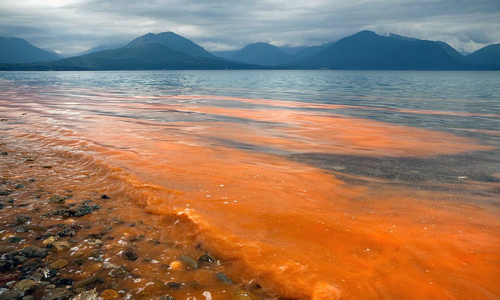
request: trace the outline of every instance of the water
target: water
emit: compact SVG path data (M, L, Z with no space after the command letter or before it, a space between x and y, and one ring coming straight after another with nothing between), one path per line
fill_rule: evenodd
M149 71L145 72L20 72L0 73L0 117L11 120L1 127L4 139L26 149L37 149L48 156L74 160L92 169L106 169L106 176L91 182L97 186L113 185L111 191L128 199L136 208L134 214L123 212L121 216L132 219L143 213L167 217L182 215L189 223L175 239L182 240L187 232L214 253L231 261L230 275L244 283L257 282L268 295L292 298L437 298L444 299L467 298L492 299L500 296L496 279L500 273L499 201L500 181L500 72L394 72L328 71Z

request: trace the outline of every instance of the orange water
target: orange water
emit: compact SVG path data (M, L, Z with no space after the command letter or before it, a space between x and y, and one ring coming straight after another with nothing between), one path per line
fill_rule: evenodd
M268 295L288 298L319 299L500 299L500 234L498 197L499 183L474 182L466 179L459 183L436 183L436 189L421 189L402 182L329 171L295 160L284 154L317 153L366 157L396 157L423 158L495 150L476 141L446 133L345 116L335 111L338 107L322 107L321 111L314 105L251 99L195 95L179 96L160 95L165 101L161 104L144 102L149 96L125 96L97 89L90 91L73 88L53 94L30 90L3 92L0 101L0 117L9 119L2 125L2 139L27 150L34 149L47 154L45 164L55 164L56 158L69 160L87 167L106 170L104 177L91 179L102 189L108 183L113 200L130 199L121 204L135 207L122 212L122 217L133 220L148 214L161 217L186 216L183 233L173 236L181 242L188 235L219 257L231 262L230 276L243 283L258 283ZM214 106L209 102L193 104L189 99L207 99L230 102L258 103L268 105L268 110ZM215 116L213 120L178 120L174 117L200 114ZM164 117L164 121L141 117L153 111ZM74 170L58 170L63 183ZM82 193L89 187L74 185L71 190ZM230 122L221 117L239 118L240 122ZM412 111L424 115L426 111Z

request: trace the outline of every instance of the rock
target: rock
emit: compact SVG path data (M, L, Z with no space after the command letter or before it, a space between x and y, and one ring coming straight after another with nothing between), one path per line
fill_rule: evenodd
M2 291L0 291L0 300L15 300L19 299L19 294L15 291L10 289L6 289Z
M177 289L181 287L182 287L183 284L182 283L174 282L170 282L166 283L166 286L171 289Z
M79 217L92 213L93 210L92 209L87 202L83 202L76 208L73 214L75 217Z
M179 257L179 260L185 265L187 269L198 269L199 267L197 261L192 258L188 256L183 256Z
M7 275L0 275L0 282L9 282L18 280L19 276L20 275L14 274L11 274Z
M207 253L206 253L199 257L198 261L206 263L217 263L217 260L215 259Z
M224 273L220 272L219 272L215 274L216 278L222 282L228 284L233 284L233 281L228 278Z
M45 287L48 289L54 289L57 287L53 284L49 284Z
M71 237L76 235L77 233L77 231L73 229L67 229L63 230L57 233L58 236L61 237Z
M73 286L74 289L87 286L87 285L100 281L102 281L102 278L95 276L94 276L87 279L74 283Z
M115 299L119 297L119 296L118 292L112 289L105 289L101 294L101 298L105 299L106 300L111 299Z
M13 261L9 260L0 260L0 271L8 271L14 268L15 266Z
M16 223L21 225L26 223L30 221L32 218L30 216L23 214L16 216Z
M50 279L57 275L57 271L53 269L47 268L39 268L30 274L28 278L38 282Z
M99 205L92 205L92 210L97 210L101 209L101 206Z
M11 190L7 189L5 190L0 191L0 196L7 196L11 194L12 192Z
M158 298L158 300L173 300L175 299L171 296L167 294L165 295L164 295Z
M50 268L57 270L61 269L67 266L68 263L69 262L63 259L60 259L50 264Z
M105 194L103 196L102 194L100 198L103 199L112 199L110 197Z
M73 295L73 293L68 290L64 288L56 288L48 291L43 298L43 300L61 300L70 299Z
M13 257L13 260L15 264L19 265L25 262L27 259L26 257L19 255L17 255Z
M128 269L124 266L120 266L120 267L114 269L109 272L109 275L113 277L116 277L128 273Z
M1 155L8 155L8 152L4 151L3 152L2 150Z
M57 279L56 284L58 286L72 286L74 282L72 279L66 278L62 278L58 280Z
M75 289L75 293L78 290L78 291L83 290L76 296L71 299L73 300L94 300L98 298L98 294L96 290L97 289L86 291L83 289L79 288L79 289Z
M26 257L29 258L35 258L39 257L44 258L48 255L48 251L45 249L35 246L30 246L21 250L21 254Z
M61 216L65 218L70 217L72 213L72 211L66 208L62 208L62 209L55 210L50 212L43 215L42 216L41 218L46 218L51 216L55 216L56 215Z
M24 184L18 184L14 187L17 189L20 189L25 188Z
M15 248L12 246L6 246L0 245L0 254L2 254L10 252L15 251Z
M17 243L23 240L21 237L13 236L15 237L10 237L8 240L8 242L13 243Z
M55 204L64 204L66 201L66 197L55 194L56 195L50 196L52 197L48 200L52 203Z
M131 251L125 251L124 253L123 251L123 256L127 259L133 261L137 260L138 257L137 254Z
M101 246L103 244L101 240L99 239L91 239L86 242L91 245Z
M24 296L28 291L33 289L36 285L35 281L27 279L26 279L19 282L14 286L14 290L18 292L21 296Z
M231 300L251 300L254 298L247 292L242 290L238 290L234 292L233 291L231 298Z
M58 252L67 250L71 247L69 243L65 241L59 241L52 243L52 250L54 251L58 251Z
M26 296L25 296L21 299L24 300L36 300L36 298L34 296L30 295Z
M51 236L47 238L43 241L43 244L48 245L50 245L54 243L58 240L58 237L56 236Z
M36 270L40 267L38 263L31 261L24 264L24 265L18 268L18 269L24 277L30 274Z

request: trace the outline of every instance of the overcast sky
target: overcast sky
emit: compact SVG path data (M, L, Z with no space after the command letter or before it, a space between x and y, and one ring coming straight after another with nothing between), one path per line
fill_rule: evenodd
M372 30L380 34L392 33L424 39L445 41L458 49L473 51L492 43L500 43L500 0L266 0L153 0L149 1L117 0L0 0L0 37L20 37L41 48L53 50L64 55L72 55L102 44L124 43L149 32L157 33L167 31L172 31L194 41L210 51L239 49L251 42L268 42L277 46L317 45L336 40L364 29Z

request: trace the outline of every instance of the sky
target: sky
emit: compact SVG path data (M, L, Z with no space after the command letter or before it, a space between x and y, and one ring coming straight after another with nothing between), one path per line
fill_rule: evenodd
M372 30L379 34L393 33L423 39L445 41L457 49L471 52L493 43L500 43L500 0L282 0L145 0L141 1L123 0L0 0L0 37L21 37L38 47L52 50L65 56L71 56L96 46L126 43L143 34L171 31L190 39L211 51L232 50L239 49L250 43L267 42L277 46L312 46L334 41L362 30Z

